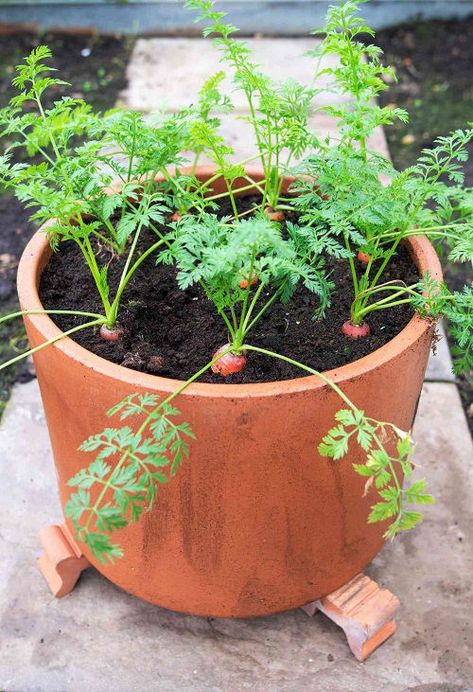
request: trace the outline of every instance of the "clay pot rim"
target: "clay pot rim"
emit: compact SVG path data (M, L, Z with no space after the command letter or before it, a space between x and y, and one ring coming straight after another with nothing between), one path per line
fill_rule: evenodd
M114 363L94 354L75 342L68 336L45 348L58 348L66 355L86 367L136 388L172 393L184 381L139 372ZM338 384L357 378L397 357L407 348L423 336L431 327L429 321L415 314L404 328L389 342L365 356L350 363L322 373ZM193 396L239 398L304 392L308 389L321 388L328 386L314 374L298 378L271 382L240 384L216 384L194 382L180 396ZM52 253L46 233L51 221L45 223L34 235L24 250L18 266L17 289L22 310L44 310L38 291L40 276ZM424 236L411 236L405 242L422 276L428 270L433 279L442 280L442 270L437 254L429 240ZM28 319L47 341L59 336L62 332L48 315L28 315ZM210 167L201 167L199 173L205 175L212 171ZM249 175L257 175L257 171L248 170Z

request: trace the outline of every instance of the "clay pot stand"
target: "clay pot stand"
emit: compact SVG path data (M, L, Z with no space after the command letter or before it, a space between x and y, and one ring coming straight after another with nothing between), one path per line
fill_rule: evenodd
M301 610L311 617L319 610L344 631L349 646L356 659L361 662L365 660L396 631L396 623L394 617L400 605L398 598L388 590L380 588L377 583L361 572L343 586L323 598L301 606ZM74 540L66 524L48 526L37 535L44 552L37 560L38 567L47 582L52 593L57 599L65 596L73 590L83 570L92 566Z

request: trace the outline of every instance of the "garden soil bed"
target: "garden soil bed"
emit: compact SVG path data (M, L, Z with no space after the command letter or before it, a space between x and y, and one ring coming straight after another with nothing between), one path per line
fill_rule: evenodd
M210 360L215 350L227 341L226 327L199 285L182 292L177 286L174 267L155 265L155 259L151 257L143 263L125 291L119 320L126 333L118 343L107 342L100 338L97 329L80 332L74 337L77 342L94 353L111 361L139 371L185 380ZM332 305L325 319L317 321L312 319L318 298L301 286L288 304L275 303L250 334L248 341L254 345L275 351L322 371L338 367L364 356L388 342L406 326L413 314L411 309L401 306L387 313L377 312L370 314L371 336L357 341L349 340L341 334L341 326L348 317L352 298L351 280L346 261L331 260L329 267L335 287L332 297ZM103 312L96 289L76 244L68 240L53 256L41 279L40 296L46 309L72 309ZM251 354L244 371L226 378L208 373L200 381L220 383L244 383L277 381L301 376L301 371L286 363L257 354ZM418 281L417 271L406 249L401 248L385 276L385 280L400 279L409 284ZM119 280L124 260L110 257L108 251L101 249L100 263L110 262L108 274L112 286ZM83 322L83 318L72 316L55 316L54 320L63 331ZM155 235L145 231L140 242L141 253L155 239ZM240 211L248 209L254 198L239 199Z
M414 163L423 148L431 146L435 138L458 128L463 128L473 121L473 16L462 20L420 22L388 29L377 33L375 41L385 52L384 62L395 67L398 82L390 85L390 89L381 95L382 105L393 104L405 108L409 113L409 124L399 122L386 130L390 152L396 166L401 169ZM452 290L460 290L465 283L471 283L473 279L471 264L460 265L442 261L445 280ZM473 373L466 373L457 378L464 408L473 434ZM473 144L469 145L470 158L464 166L466 186L473 187Z
M78 98L83 98L96 109L105 110L114 107L120 91L126 87L126 68L133 42L130 38L110 35L106 36L92 33L75 35L69 32L48 32L41 34L22 32L2 34L0 24L0 106L6 105L13 94L10 84L14 73L15 66L23 61L33 48L46 44L51 50L54 56L47 62L60 72L60 78L72 86L58 86L49 92L49 97L44 98L47 104L63 95L68 95Z

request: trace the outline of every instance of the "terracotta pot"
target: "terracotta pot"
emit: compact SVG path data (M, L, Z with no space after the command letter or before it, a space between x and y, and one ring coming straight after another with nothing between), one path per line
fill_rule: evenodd
M259 616L294 608L335 590L361 571L383 547L384 524L367 525L368 510L377 497L373 491L363 498L364 479L353 472L351 464L363 459L357 450L338 463L318 456L317 444L334 423L334 413L343 406L337 396L314 376L279 382L243 385L194 383L175 402L198 438L191 446L191 458L173 480L160 491L156 507L139 522L116 535L126 555L113 566L104 566L88 555L95 567L114 583L138 597L173 610L208 616ZM71 493L65 482L92 458L76 450L82 441L111 423L104 412L130 393L148 391L164 396L177 388L178 381L140 373L108 362L66 338L35 354L35 363L55 458L61 502L65 503ZM392 341L364 358L327 373L369 415L407 429L411 426L423 379L433 331L427 322L416 315ZM38 232L27 246L18 269L18 290L22 309L42 309L37 286L51 253L44 233ZM441 279L439 261L429 241L423 238L412 238L407 242L419 270ZM61 333L48 316L38 315L24 319L32 347ZM209 170L200 171L201 178L208 178ZM209 344L210 355L217 344Z

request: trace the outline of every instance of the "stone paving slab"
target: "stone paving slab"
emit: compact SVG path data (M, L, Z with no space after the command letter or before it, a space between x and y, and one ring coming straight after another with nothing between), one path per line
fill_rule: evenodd
M428 364L425 376L425 381L450 382L455 382L455 376L452 370L452 360L444 327L440 324L438 327L437 332L439 338L435 348L435 353L431 353Z
M199 89L208 77L225 68L220 61L220 53L210 40L195 38L153 38L137 40L127 70L128 86L120 98L130 109L146 112L162 106L175 111L196 101ZM254 53L254 60L268 76L279 81L294 78L307 86L312 83L318 60L306 55L307 51L314 49L321 43L318 39L268 38L247 39ZM228 77L222 85L222 91L231 97L237 111L247 111L248 107L244 95L235 91ZM323 93L317 98L320 105L344 100L342 96ZM325 67L334 62L329 55L323 59L320 66ZM328 78L320 77L316 86L321 87L327 84Z
M419 444L415 458L438 500L426 510L426 520L417 530L387 545L368 570L369 575L401 597L398 632L362 665L351 656L341 631L320 614L310 619L300 609L267 618L238 620L198 618L175 613L141 602L118 589L92 569L85 572L74 592L60 601L53 599L34 564L39 551L35 535L46 524L61 521L55 477L36 381L15 387L0 429L2 508L0 541L0 689L11 692L101 692L112 689L116 692L166 691L236 691L248 689L264 692L312 690L338 692L465 691L473 686L473 643L470 632L473 610L472 574L473 570L473 449L455 385L432 383L425 384L414 431Z
M120 95L119 105L146 113L154 111L175 111L196 101L199 88L207 78L222 68L219 52L209 40L182 38L153 38L137 40L127 68L128 87ZM247 40L254 51L256 61L268 75L277 80L293 78L307 85L312 83L317 60L306 55L307 51L316 47L320 42L316 39L255 38ZM245 159L256 153L252 127L238 116L248 112L248 107L243 94L233 91L233 86L227 77L221 90L231 97L235 106L236 114L221 115L221 132L225 139L235 150L235 160ZM322 112L318 112L309 120L313 130L321 139L334 132L334 120ZM369 142L371 148L389 157L385 135L382 129L378 128ZM344 100L344 95L321 93L314 101L319 106L332 102L338 103ZM321 68L334 64L332 57L327 55L321 62ZM328 77L321 77L316 85L321 88L327 85ZM208 163L203 157L200 163Z

